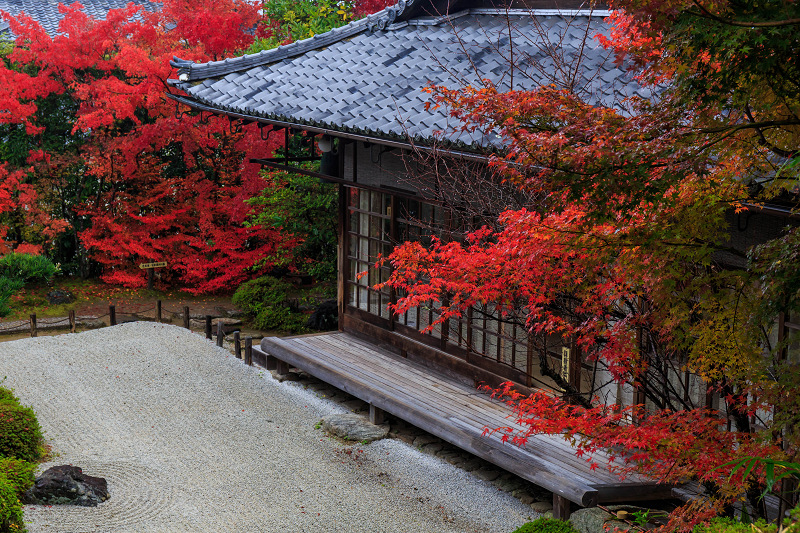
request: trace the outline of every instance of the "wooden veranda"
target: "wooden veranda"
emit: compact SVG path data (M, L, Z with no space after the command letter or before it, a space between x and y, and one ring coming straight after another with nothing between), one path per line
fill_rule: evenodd
M672 487L641 478L621 480L607 470L608 456L599 455L593 458L600 466L593 471L586 460L576 457L573 447L558 435L543 435L532 437L524 448L502 442L498 434L484 436L484 428L516 427L508 406L469 386L419 365L349 333L331 333L283 338L271 337L262 340L260 349L254 347L254 359L269 368L279 364L285 371L287 366L298 368L370 404L371 418L380 422L382 412L389 413L554 493L554 516L565 518L569 516L571 502L584 507L610 502L650 500L671 497Z

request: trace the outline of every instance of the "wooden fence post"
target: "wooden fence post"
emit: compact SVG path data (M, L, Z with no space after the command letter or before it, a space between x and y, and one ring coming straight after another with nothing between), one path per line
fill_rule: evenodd
M156 322L161 324L162 320L162 302L161 300L157 300L156 305Z
M244 361L247 365L252 366L252 337L247 336L245 340L245 352Z
M205 318L205 335L207 339L212 339L212 318L210 315L206 315Z
M221 320L219 320L217 324L217 339L216 343L218 347L222 347L224 339L223 324Z
M241 349L240 332L238 331L233 332L234 351L236 358L241 359Z
M109 305L109 309L110 325L113 326L117 324L116 317L115 305Z
M183 308L183 325L186 329L190 329L189 326L189 307L187 304L187 306Z
M31 330L30 336L33 337L37 337L38 333L37 332L37 319L36 314L31 314L30 317L30 332Z
M69 318L70 332L75 334L76 330L76 317L75 310L70 310L69 313Z

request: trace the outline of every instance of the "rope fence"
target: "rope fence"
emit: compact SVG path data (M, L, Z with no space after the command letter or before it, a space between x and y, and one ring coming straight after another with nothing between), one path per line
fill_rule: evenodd
M102 319L108 318L109 326L117 325L117 310L115 304L110 304L107 313L101 315L77 316L74 310L69 311L68 317L37 318L36 314L30 314L28 320L17 320L5 322L0 322L0 334L7 333L22 333L29 331L31 337L37 337L40 329L55 329L68 327L71 333L75 333L80 322L88 320L94 320L95 324L100 324ZM154 311L154 322L163 323L164 313L170 313L174 316L182 316L183 328L191 330L191 318L189 306L184 306L182 310L173 310L163 307L161 300L157 300L154 306L142 308L138 308L134 311L129 310L119 313L133 315L142 320L140 315ZM252 365L252 337L248 336L244 338L244 353L242 353L242 341L240 331L232 332L234 355L239 359L243 359L246 364ZM221 319L217 321L216 331L212 332L214 316L206 314L204 318L204 332L207 339L214 340L213 332L216 336L216 345L222 348L225 338L224 325ZM97 327L104 327L106 322L102 322L102 326Z

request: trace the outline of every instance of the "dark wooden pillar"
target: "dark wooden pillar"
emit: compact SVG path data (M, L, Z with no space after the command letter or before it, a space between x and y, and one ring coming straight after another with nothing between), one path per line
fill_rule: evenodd
M369 419L372 424L376 425L380 425L384 423L384 411L372 404L369 404Z
M553 517L560 520L565 520L569 519L571 512L571 502L567 499L555 493L553 495Z
M252 337L247 336L245 340L245 348L244 361L248 366L252 365Z

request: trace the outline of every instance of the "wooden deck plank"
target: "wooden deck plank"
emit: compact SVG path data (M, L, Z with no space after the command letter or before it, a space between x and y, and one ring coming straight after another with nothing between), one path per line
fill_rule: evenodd
M522 426L507 418L511 413L509 406L479 393L465 385L449 381L445 378L433 376L429 369L420 367L393 354L385 353L364 341L343 333L339 333L316 339L311 343L302 343L304 347L319 354L332 353L337 356L337 361L346 360L355 365L355 370L363 370L375 367L388 375L394 374L395 382L386 382L388 387L394 387L394 394L402 394L403 390L395 387L396 383L407 383L409 374L415 374L415 384L424 387L432 387L445 396L436 396L429 404L431 409L441 409L446 405L455 407L456 418L464 418L464 413L484 415L483 417L467 416L467 420L475 421L481 427L493 428L507 426L522 430ZM650 498L669 498L673 487L638 477L633 477L621 482L617 476L608 471L608 455L603 453L595 453L594 460L600 468L590 471L590 462L576 456L574 448L561 437L539 435L529 438L528 451L559 463L564 469L585 480L600 491L606 502L622 501L633 498L628 487L635 486ZM469 402L465 398L478 398L481 400ZM536 448L547 448L542 455ZM359 352L365 355L359 358ZM415 393L423 389L415 389ZM372 376L378 379L382 376Z
M435 409L441 409L447 406L452 406L454 415L465 416L479 425L481 431L485 428L511 427L517 430L524 430L523 426L514 421L509 407L501 402L490 398L465 385L444 381L402 360L390 361L390 365L385 364L389 359L382 355L383 363L378 366L387 373L386 377L395 376L395 382L387 382L387 386L395 387L394 383L407 383L408 373L417 374L418 378L415 383L423 387L434 387L439 394L429 397L429 407ZM564 465L571 465L575 472L585 476L588 466L587 461L576 456L574 448L561 437L532 436L530 448L548 446L547 458L557 460ZM341 349L333 351L339 360L347 360L365 370L371 368L375 360L360 361L356 356L350 357L343 349L341 337L331 336L330 344L317 342L312 346L308 343L300 343L317 354L334 345ZM601 467L593 472L592 476L596 484L603 482L614 485L618 484L619 478L607 471L608 456L604 454L597 454L594 459ZM374 352L372 348L367 346L364 350ZM537 440L545 441L537 444ZM402 372L395 369L402 368Z
M352 363L347 364L338 357L333 364L340 372L351 375L355 378L380 383L385 393L402 399L423 410L439 412L452 423L457 423L481 437L485 427L499 427L508 421L501 417L466 417L461 405L450 404L448 397L439 395L433 397L417 393L418 388L412 392L403 388L398 388L395 384L402 381L393 382L388 377L370 373L367 368ZM618 478L607 472L595 472L590 479L586 477L587 468L583 461L576 457L573 450L559 437L537 436L532 439L541 441L538 446L530 446L526 451L543 461L551 462L557 459L556 466L551 466L565 475L571 475L584 480L587 484L605 481L612 483L618 482ZM303 349L318 356L322 355L318 348L303 345ZM567 452L563 454L564 461L558 460L562 454L552 453L556 450ZM483 404L491 402L488 398L481 398ZM547 447L547 453L542 453L539 447ZM479 407L472 404L464 404L470 407ZM502 434L496 434L495 438L500 439ZM477 409L473 413L482 414ZM512 446L510 443L503 446ZM558 450L559 445L562 449Z
M387 412L396 416L580 505L588 506L605 501L617 501L668 497L673 488L642 479L629 479L622 482L605 469L592 471L586 461L576 457L570 445L559 436L539 435L532 438L524 449L501 442L501 434L483 435L483 427L521 427L508 417L510 407L470 388L415 364L387 351L345 333L330 333L322 335L264 339L260 350L309 373ZM605 459L601 454L597 462L602 465Z
M448 420L433 412L415 409L399 399L386 395L380 390L339 373L319 361L300 355L280 340L262 343L262 348L268 349L270 354L279 359L285 359L291 364L361 399L377 406L387 412L399 417L420 428L507 470L515 472L522 477L583 506L591 506L597 503L597 491L585 484L579 483L570 475L560 476L529 454L518 448L510 446L499 446L488 439L473 434L455 426ZM524 465L523 472L518 472L520 465Z
M510 413L508 407L481 394L477 394L465 386L446 384L445 391L434 396L422 394L416 387L412 393L405 388L397 388L396 383L408 383L402 373L393 376L381 375L370 373L370 366L367 361L362 365L347 360L347 366L338 351L333 353L338 356L335 363L344 374L348 372L381 382L388 394L394 394L408 399L409 391L415 401L420 402L422 408L436 410L450 419L473 423L474 431L482 434L485 427L494 428L508 426L523 429L520 425L506 418ZM586 477L587 467L585 460L578 458L570 445L558 436L533 436L528 451L543 460L557 461L560 467L574 475L586 478L586 482L604 482L616 484L619 479L606 470L599 470L592 473L591 480ZM323 347L311 346L304 343L297 343L311 353L322 356ZM459 395L468 395L474 399L470 402L462 398L460 402L455 398ZM546 447L548 452L542 454L537 448ZM435 379L428 376L424 376L429 382L436 383ZM499 414L495 414L494 408L498 409ZM497 434L498 439L502 434Z

